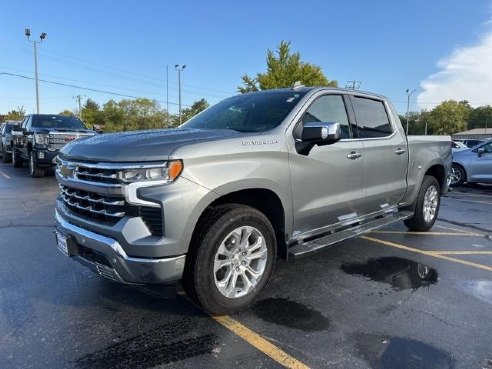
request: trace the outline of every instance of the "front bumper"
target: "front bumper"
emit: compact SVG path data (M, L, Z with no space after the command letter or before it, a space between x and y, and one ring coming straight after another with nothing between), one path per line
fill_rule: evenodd
M63 234L71 237L75 245L74 259L87 266L101 275L105 277L122 283L133 284L169 284L177 282L182 278L185 264L185 255L163 258L141 258L129 257L118 242L111 238L103 236L72 224L64 220L62 216L55 210L56 226L57 230Z
M33 151L34 156L35 154L36 163L37 165L45 167L51 167L56 165L56 156L58 155L59 151L60 150L52 151L45 149L40 149L34 148Z

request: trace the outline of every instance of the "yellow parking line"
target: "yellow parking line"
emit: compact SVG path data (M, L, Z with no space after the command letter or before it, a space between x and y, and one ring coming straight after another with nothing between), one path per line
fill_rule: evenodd
M436 253L434 254L449 255L492 255L492 251L438 251L433 253Z
M286 353L256 333L235 320L229 316L213 316L212 318L225 327L271 358L280 364L287 368L298 369L309 369L309 367Z
M442 236L457 236L478 237L483 237L483 235L482 234L466 232L422 232L400 231L374 231L370 233L383 234L400 234L421 235Z
M359 237L360 238L392 247L411 252L425 255L457 263L488 271L492 272L492 267L459 259L453 258L443 255L438 251L427 251L414 248L392 242L382 240L366 236Z

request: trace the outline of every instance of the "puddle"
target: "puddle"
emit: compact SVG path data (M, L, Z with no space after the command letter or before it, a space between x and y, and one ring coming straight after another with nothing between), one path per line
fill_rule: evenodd
M268 322L287 327L307 331L319 331L326 330L329 326L329 320L319 312L313 309L307 307L297 302L282 298L269 298L258 301L252 308L253 313L263 320Z
M385 257L376 259L370 259L365 263L342 264L341 268L345 273L353 275L361 275L375 281L387 283L400 290L411 289L416 289L434 284L438 281L438 274L436 270L422 264L406 259L395 257Z
M137 336L109 346L106 348L86 355L80 358L75 361L75 367L82 369L99 369L108 368L117 369L124 368L141 369L152 368L156 366L180 361L192 357L204 354L211 353L217 344L217 337L213 334L185 337L184 336L193 331L194 324L192 320L185 318L173 322L150 330Z
M480 280L473 280L469 281L461 281L457 283L459 289L467 294L472 296L482 301L492 304L492 281Z
M361 334L356 337L357 347L359 352L370 366L375 369L417 369L451 369L455 367L455 360L449 353L419 341L404 338L394 337L380 337L372 335Z

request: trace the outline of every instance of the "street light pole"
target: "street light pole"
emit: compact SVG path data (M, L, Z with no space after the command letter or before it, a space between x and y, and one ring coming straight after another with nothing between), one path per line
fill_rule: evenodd
M179 120L180 126L182 122L181 109L181 71L183 71L186 67L186 65L175 64L175 68L178 72L178 78L179 96Z
M35 82L36 102L36 106L37 110L36 111L39 115L39 95L38 80L38 76L37 55L37 44L40 43L46 38L47 34L44 32L40 34L40 41L32 40L30 38L31 32L29 28L25 28L25 34L29 42L33 43L34 52L35 74Z
M406 134L408 137L409 121L409 111L410 97L416 90L417 89L413 89L411 92L410 89L408 89L406 90L407 96L407 104L406 121Z

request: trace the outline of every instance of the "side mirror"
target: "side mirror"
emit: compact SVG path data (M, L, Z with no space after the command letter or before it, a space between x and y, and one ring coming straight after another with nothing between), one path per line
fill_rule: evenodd
M480 148L477 150L478 156L479 157L480 157L485 153L485 149L484 148Z
M302 133L301 139L303 143L308 143L318 145L318 146L334 144L341 139L341 127L339 123L335 122L311 122L305 124L303 128Z

